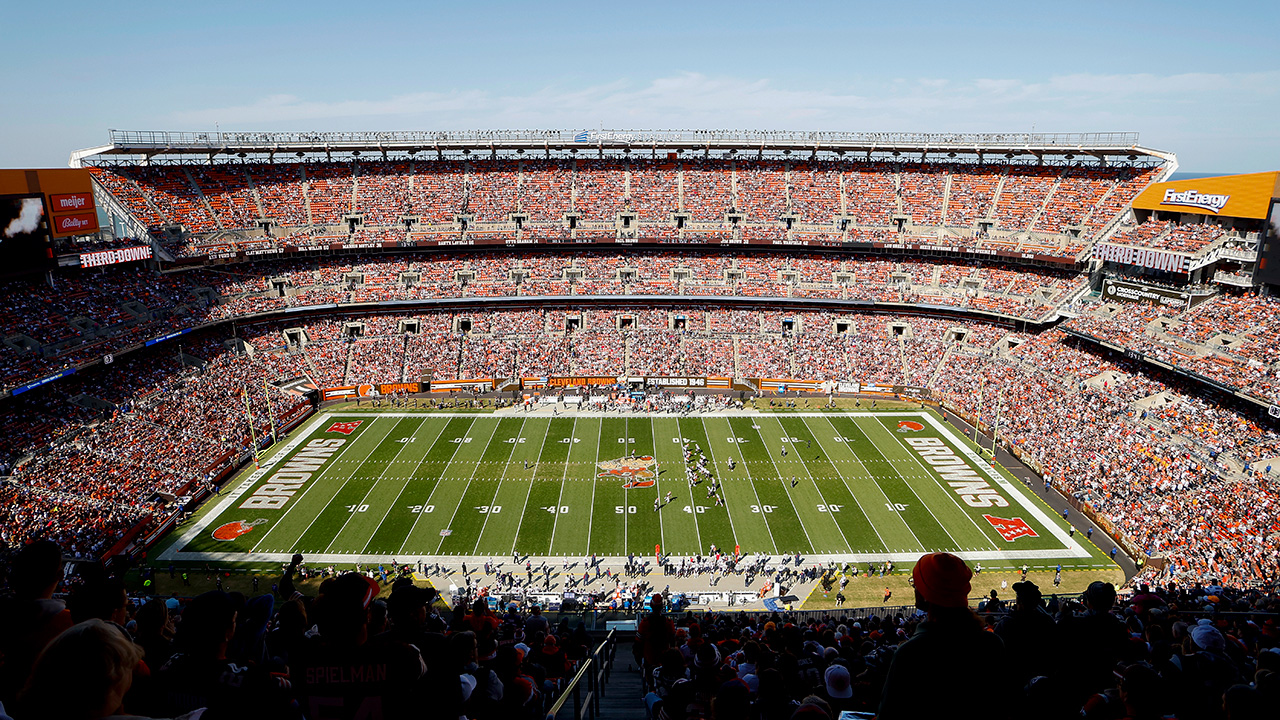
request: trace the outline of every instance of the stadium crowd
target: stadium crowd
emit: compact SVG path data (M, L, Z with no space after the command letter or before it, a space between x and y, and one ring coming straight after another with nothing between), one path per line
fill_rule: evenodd
M1085 312L1064 325L1073 330L1171 364L1272 403L1280 403L1280 377L1277 364L1280 360L1274 340L1280 336L1280 302L1276 298L1245 293L1221 293L1190 308L1168 308L1140 303L1109 305L1095 303L1084 306Z
M1280 455L1280 434L1245 408L1207 398L1183 379L1155 376L1133 361L1107 357L1059 329L1034 336L996 325L926 317L816 311L751 311L701 307L654 310L465 311L268 323L210 330L185 336L179 355L166 345L125 356L111 366L75 375L13 399L0 419L13 440L2 459L17 482L1 486L0 537L13 546L42 536L57 537L71 552L97 557L141 519L162 517L273 433L305 413L309 404L280 387L432 380L590 375L613 376L677 375L853 381L930 388L948 407L988 425L999 411L999 436L1065 494L1105 519L1133 553L1162 558L1142 571L1145 579L1186 583L1215 577L1242 587L1265 583L1280 568L1280 506L1272 460ZM242 390L247 393L254 426L249 430ZM1228 322L1230 315L1204 310L1203 316Z
M18 279L0 283L0 291L12 299L0 312L0 335L25 340L0 346L0 387L11 388L90 362L154 338L216 321L237 320L261 313L334 303L347 304L460 297L624 295L775 297L817 297L901 304L925 304L984 311L1033 320L1043 318L1084 290L1083 275L1049 269L1009 267L996 263L898 261L878 258L845 259L821 255L729 255L693 252L529 254L500 251L480 254L384 258L364 256L258 263L163 274L137 267L113 266L59 276L53 286Z
M972 571L953 555L936 553L922 556L911 571L917 609L881 614L792 617L780 614L725 613L671 618L663 613L663 595L655 595L637 633L633 654L644 670L647 705L653 717L668 720L699 718L747 718L773 720L837 718L842 711L873 713L879 718L987 718L1009 714L1040 718L1153 718L1258 720L1271 717L1280 705L1280 646L1274 626L1280 600L1273 592L1243 591L1217 586L1142 586L1118 603L1114 586L1095 581L1079 599L1052 596L1047 602L1034 582L1015 583L1012 602L993 597L981 604L976 615L969 605Z
M475 242L531 237L544 239L638 237L661 240L714 241L735 237L748 241L772 242L789 238L829 244L869 237L896 242L895 218L907 218L921 242L931 242L940 228L950 231L946 244L982 247L988 238L1009 247L1068 257L1109 224L1158 173L1157 167L1075 165L1052 167L1015 164L909 163L760 159L684 158L680 159L475 158L467 159L278 163L231 163L206 167L93 167L94 177L150 229L183 227L175 253L184 256L279 247L272 237L228 231L257 231L260 220L274 224L286 242L360 243L446 237L462 233ZM837 217L849 220L836 229Z
M65 720L133 716L189 720L252 717L316 720L323 718L493 718L540 718L595 645L582 622L549 622L538 607L490 609L486 598L448 610L435 590L414 586L407 567L328 575L313 598L294 585L302 557L296 555L271 593L252 597L213 590L181 603L176 597L129 598L122 583L91 563L64 577L61 547L49 540L26 545L6 566L0 635L0 718ZM64 685L74 677L74 692Z
M1280 595L1213 584L1139 586L1120 595L1110 583L1094 582L1078 597L1045 596L1033 582L1014 583L1012 599L993 593L972 608L972 570L953 554L929 552L910 568L915 607L823 613L667 613L667 594L653 593L629 647L643 681L644 704L654 720L834 720L846 709L889 720L926 717L987 718L1010 711L1039 718L1227 720L1267 720L1280 705ZM322 573L316 596L299 591L303 557L296 554L267 594L210 591L192 598L129 595L122 583L91 562L68 574L58 544L45 540L29 544L5 562L0 625L0 716L20 720L138 717L215 720L230 717L539 719L599 642L573 614L551 619L535 604L492 605L484 596L447 606L434 590L413 585L410 566Z

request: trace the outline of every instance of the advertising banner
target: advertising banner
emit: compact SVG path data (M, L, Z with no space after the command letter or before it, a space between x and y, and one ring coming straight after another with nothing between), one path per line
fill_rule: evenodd
M1128 282L1112 279L1106 279L1103 283L1102 293L1103 299L1109 302L1146 303L1174 309L1181 311L1187 309L1191 298L1188 293L1136 283Z
M471 391L487 392L494 387L495 380L491 378L483 379L450 380L440 381L432 381L430 384L430 392Z
M1272 199L1280 196L1280 171L1173 181L1153 184L1141 193L1132 203L1133 209L1255 219L1265 219Z
M702 377L647 376L644 380L646 386L655 387L696 388L703 388L707 387L707 378Z
M775 391L780 392L795 391L814 392L820 390L821 382L814 380L784 379L770 379L763 378L759 379L759 387L764 391Z

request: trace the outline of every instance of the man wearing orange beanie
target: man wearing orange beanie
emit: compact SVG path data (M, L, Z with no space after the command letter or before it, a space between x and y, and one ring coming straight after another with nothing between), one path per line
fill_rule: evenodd
M948 553L930 553L920 557L912 571L916 606L927 613L927 619L919 624L913 636L897 648L888 671L877 716L881 719L945 717L949 720L964 718L990 718L1002 714L1000 704L1016 690L1009 681L1006 650L999 637L984 630L983 622L968 608L972 572L962 559Z

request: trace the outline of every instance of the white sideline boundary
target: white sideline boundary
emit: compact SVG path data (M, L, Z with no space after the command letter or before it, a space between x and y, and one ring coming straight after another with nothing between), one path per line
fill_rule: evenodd
M1090 558L1090 553L1003 475L974 452L943 423L931 414L921 410L907 411L800 412L774 413L754 411L691 413L688 417L728 417L741 415L819 417L887 417L922 418L1041 524L1066 547L1058 549L959 551L952 553L967 561L975 562ZM184 552L180 550L211 526L218 518L266 475L276 463L285 459L320 426L339 418L358 419L428 417L477 419L497 413L391 412L376 413L336 411L318 414L287 443L281 446L258 468L252 471L211 509L190 525L156 559L161 562L261 562L288 563L293 553L273 552ZM914 562L921 554L917 552L810 554L802 557L806 563ZM319 553L305 556L310 563L385 563L391 556L383 554L344 553ZM395 556L400 562L468 562L478 566L499 556L402 554ZM574 412L575 417L627 418L648 417L685 417L676 414L614 413ZM609 567L622 567L628 559L624 556L599 556L601 563ZM529 557L531 561L553 563L581 555Z

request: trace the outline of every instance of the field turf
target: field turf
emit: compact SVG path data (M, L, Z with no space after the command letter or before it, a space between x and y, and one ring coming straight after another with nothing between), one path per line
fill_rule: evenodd
M438 557L653 556L656 546L676 557L707 553L713 544L728 552L804 555L807 561L909 562L925 551L947 550L988 566L1112 567L1095 547L1067 534L1065 522L1006 472L987 464L930 411L678 416L666 415L575 416L412 413L321 413L285 443L268 450L261 469L247 471L193 521L182 527L159 560L214 562L285 561L297 551L314 563L409 561ZM909 442L929 437L974 469L1008 505L973 508ZM707 482L689 488L681 447L685 441L698 444L723 487L724 507L707 497ZM648 473L622 477L606 474L610 464L633 454ZM1006 540L996 526L1017 519L1032 533ZM655 512L654 502L671 492L675 498Z

